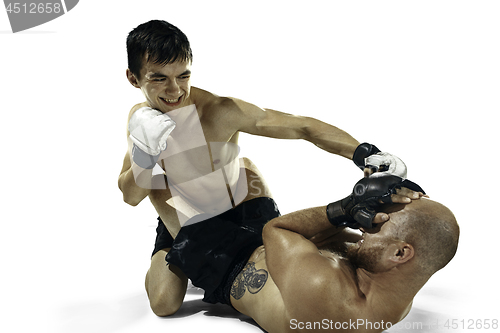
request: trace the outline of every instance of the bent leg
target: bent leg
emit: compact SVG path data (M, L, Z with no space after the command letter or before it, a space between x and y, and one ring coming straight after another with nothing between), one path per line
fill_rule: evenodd
M145 285L152 311L158 316L168 316L177 312L183 302L187 287L188 279L180 269L173 265L167 265L165 257L169 249L163 249L154 254L151 260L151 265L146 275Z

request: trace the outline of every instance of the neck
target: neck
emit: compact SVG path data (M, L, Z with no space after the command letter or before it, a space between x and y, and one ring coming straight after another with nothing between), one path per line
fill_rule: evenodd
M380 273L372 273L360 268L356 268L359 289L366 297L367 303L377 318L383 318L388 321L395 323L403 319L410 310L413 299L425 282L415 280L414 274L407 274L410 272L403 272L396 267L388 271Z

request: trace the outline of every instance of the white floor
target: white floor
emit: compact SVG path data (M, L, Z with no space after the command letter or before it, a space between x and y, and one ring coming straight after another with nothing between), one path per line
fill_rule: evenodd
M176 315L166 318L157 317L149 310L147 300L143 293L122 298L106 304L91 303L68 306L61 312L62 322L57 331L62 332L123 332L180 330L184 332L196 332L203 328L208 330L249 332L263 332L253 320L224 305L212 305L202 302L200 293L196 292L187 295L183 305Z
M60 313L61 317L60 325L53 332L133 332L147 330L174 330L178 329L184 332L196 332L203 328L209 330L216 330L220 332L263 332L252 319L239 313L227 306L219 304L213 305L202 302L200 292L193 290L187 294L184 304L176 315L166 318L157 317L149 311L146 298L143 293L132 295L106 303L93 302L70 305L66 306ZM463 325L461 321L465 319L452 313L447 314L427 310L428 306L422 302L422 308L414 307L405 320L390 328L386 332L446 332L461 331L451 329L453 323L467 327L471 325L470 319L466 319ZM355 322L360 329L369 325L375 325L379 323Z

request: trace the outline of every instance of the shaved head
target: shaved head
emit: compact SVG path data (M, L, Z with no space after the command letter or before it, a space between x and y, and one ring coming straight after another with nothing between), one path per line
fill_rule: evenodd
M409 204L403 206L399 205L395 205L386 208L386 212L390 215L392 221L397 223L398 227L395 231L394 237L413 246L415 250L415 257L416 263L422 272L430 276L447 265L454 256L457 250L459 235L459 227L453 213L445 206L437 202L424 198L413 201Z

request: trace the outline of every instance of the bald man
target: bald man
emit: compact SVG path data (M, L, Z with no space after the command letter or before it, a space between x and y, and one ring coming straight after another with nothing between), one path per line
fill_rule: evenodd
M383 214L378 214L375 221L383 221L385 213L389 219L368 230L361 229L362 235L353 233L351 229L332 227L325 213L325 207L313 208L293 213L274 219L265 226L263 234L264 246L257 248L248 261L247 266L232 284L231 305L240 312L250 316L268 332L298 332L302 329L308 332L342 328L346 331L367 332L380 332L403 319L409 312L415 295L435 272L444 267L454 256L458 244L459 228L453 215L445 206L423 197L410 203L386 206ZM251 284L264 276L268 273L266 281L257 293L250 292ZM330 233L328 241L318 242L320 233ZM245 283L250 286L245 289Z
M451 211L443 205L423 197L423 193L413 191L403 187L394 191L390 200L396 204L384 205L374 217L371 229L360 228L361 234L349 228L334 226L325 206L303 210L275 218L265 225L263 232L263 245L256 248L248 259L237 268L227 273L225 283L220 288L220 302L229 304L238 311L251 317L264 329L270 333L335 330L362 332L381 332L404 318L410 310L416 294L434 273L442 268L453 258L458 246L459 227Z

